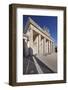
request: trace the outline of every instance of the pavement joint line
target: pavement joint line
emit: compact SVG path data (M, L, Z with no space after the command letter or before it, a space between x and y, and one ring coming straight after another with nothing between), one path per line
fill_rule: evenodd
M42 74L43 72L40 67L35 58L34 57L33 55L33 59L36 67L39 74Z
M26 69L26 73L27 73L29 65L30 60L28 60L28 64Z

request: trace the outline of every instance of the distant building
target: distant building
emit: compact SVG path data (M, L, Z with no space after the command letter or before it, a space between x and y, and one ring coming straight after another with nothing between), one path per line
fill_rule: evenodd
M43 29L29 17L29 18L25 26L25 28L23 32L24 33L23 36L23 51L25 52L23 52L25 56L39 54L45 55L50 54L54 52L55 52L55 45L53 40L49 32L48 31ZM46 27L45 29L47 29Z

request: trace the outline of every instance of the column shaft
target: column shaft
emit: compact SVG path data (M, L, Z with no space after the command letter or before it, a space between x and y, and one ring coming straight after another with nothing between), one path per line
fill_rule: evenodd
M30 55L33 55L33 30L30 30L30 34L29 39L30 43L30 47L29 50L30 48L29 52L30 50Z
M39 47L38 42L38 35L37 38L37 55L38 53L38 45Z
M39 54L41 54L41 35L39 33Z
M51 53L53 53L53 42L51 42Z
M43 53L45 56L46 52L46 38L44 38L43 42L44 40L43 47Z
M50 53L50 39L48 42L48 53Z
M54 43L52 44L53 48L52 46L53 52L55 51Z
M52 52L52 41L51 43L51 54Z

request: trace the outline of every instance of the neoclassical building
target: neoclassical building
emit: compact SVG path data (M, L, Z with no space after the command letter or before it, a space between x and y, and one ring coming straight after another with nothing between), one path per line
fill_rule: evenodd
M34 55L38 54L47 55L52 53L55 52L55 48L54 41L51 36L49 32L48 31L47 29L46 31L47 28L44 29L46 30L43 29L34 21L29 17L27 22L25 26L25 28L23 32L23 47L24 55L26 56L30 55Z

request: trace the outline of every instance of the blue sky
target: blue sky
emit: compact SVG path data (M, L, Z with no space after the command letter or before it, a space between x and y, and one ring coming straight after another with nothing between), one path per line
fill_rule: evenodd
M28 19L28 17L31 17L42 29L44 26L48 28L51 35L54 40L56 45L57 45L57 17L55 16L36 16L32 15L34 16L30 15L23 15L23 26L24 28Z

